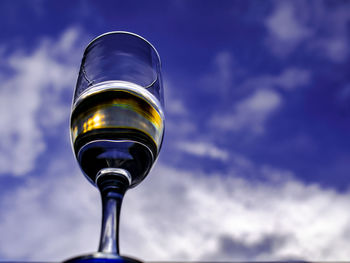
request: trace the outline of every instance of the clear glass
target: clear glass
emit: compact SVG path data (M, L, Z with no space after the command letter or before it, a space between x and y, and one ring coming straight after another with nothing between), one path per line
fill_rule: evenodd
M147 40L133 33L118 31L104 34L96 38L86 47L83 57L73 99L70 128L73 151L83 173L90 182L98 188L101 194L103 214L100 241L98 252L69 260L66 262L111 262L134 262L136 260L120 256L118 239L119 217L123 197L126 191L140 183L147 175L158 156L162 143L164 130L163 93L160 59L156 49Z

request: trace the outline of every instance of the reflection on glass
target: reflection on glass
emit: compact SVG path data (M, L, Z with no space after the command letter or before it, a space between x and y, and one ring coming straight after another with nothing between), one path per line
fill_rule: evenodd
M137 185L147 176L160 151L164 132L163 93L160 71L160 60L157 52L149 42L137 35L126 32L112 32L103 35L92 41L85 50L74 95L71 118L71 139L76 158L84 174L100 191L103 205L103 213L99 252L69 260L68 262L92 261L97 262L134 262L136 260L120 256L118 241L119 215L123 196L128 189Z

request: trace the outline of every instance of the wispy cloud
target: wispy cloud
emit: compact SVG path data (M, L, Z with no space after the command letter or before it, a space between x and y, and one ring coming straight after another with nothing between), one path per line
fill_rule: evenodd
M314 26L317 36L309 41L309 47L311 50L315 49L322 57L322 55L331 60L332 62L339 63L347 61L349 54L349 50L348 25L350 21L350 6L348 3L345 5L336 5L330 9L325 2L321 2L317 8L309 7L308 12L313 14L318 18L314 21Z
M212 144L207 142L196 142L184 141L177 144L177 148L182 151L189 154L196 156L213 158L214 159L218 159L224 161L228 159L229 154L227 151L223 150Z
M242 84L242 88L250 89L267 88L278 88L290 91L300 87L304 87L311 83L311 73L309 70L293 67L287 68L278 75L270 75L266 74L266 75L257 76L250 78Z
M253 94L239 102L235 106L234 110L232 114L227 114L217 115L212 118L211 123L214 126L223 130L232 131L236 131L247 130L256 134L263 133L265 128L264 126L266 121L270 116L282 103L282 99L280 95L276 92L270 89L257 89Z
M270 35L267 39L266 42L273 52L277 54L282 56L287 55L302 41L308 37L311 33L310 29L299 19L298 19L296 7L291 1L282 1L277 4L274 11L266 20L266 26Z
M215 127L215 132L220 131L245 131L251 134L262 134L265 130L266 123L276 110L280 108L286 99L283 91L292 91L310 85L312 81L312 75L310 70L295 66L284 67L278 74L260 74L262 75L251 74L248 69L240 68L236 67L231 53L227 52L220 52L213 59L214 70L204 75L200 80L206 88L206 92L210 92L215 95L217 107L212 111L212 115L209 122L211 128Z
M202 88L207 90L207 91L215 93L224 96L228 96L229 92L232 87L235 76L236 73L237 75L240 71L240 69L234 67L235 63L233 55L228 51L222 51L217 53L214 58L212 64L213 68L212 71L206 74L201 77L199 83Z
M0 134L3 139L0 143L0 174L9 173L16 175L22 175L33 169L35 160L45 149L45 143L43 137L42 128L49 127L52 129L59 124L69 116L69 105L62 99L62 95L65 89L73 89L77 71L78 59L78 54L77 41L80 41L79 30L72 28L63 33L59 39L55 40L43 39L35 50L30 53L21 50L7 56L2 54L1 65L11 72L10 77L2 77L2 83L0 91L0 121L2 125L0 129Z
M174 85L172 81L171 81L167 78L164 79L165 98L165 102L166 106L165 109L166 113L171 115L172 116L180 116L185 117L188 112L188 111L184 104L183 100L181 100L181 96L179 94L179 89L175 86Z
M268 35L265 40L270 51L282 58L297 50L304 52L316 53L329 59L333 62L344 62L349 55L349 43L347 29L347 25L350 20L350 14L349 16L350 5L334 5L331 9L325 1L277 1L273 11L265 20L265 24L268 31Z

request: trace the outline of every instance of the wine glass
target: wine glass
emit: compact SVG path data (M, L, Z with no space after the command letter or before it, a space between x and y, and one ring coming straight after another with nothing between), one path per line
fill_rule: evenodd
M129 32L117 31L104 34L91 41L85 49L73 98L70 128L72 144L75 156L83 173L90 182L98 188L101 194L103 214L100 240L98 252L68 260L67 262L135 262L136 260L120 256L118 239L119 217L123 197L126 191L140 183L147 175L158 156L162 143L164 129L163 98L163 91L160 67L160 59L158 53L152 44L140 36Z

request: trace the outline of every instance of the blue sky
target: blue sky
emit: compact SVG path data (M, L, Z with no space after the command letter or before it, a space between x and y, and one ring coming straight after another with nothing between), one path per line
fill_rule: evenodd
M69 118L72 96L84 47L97 35L114 30L130 31L141 35L154 44L161 56L165 90L166 132L162 151L152 171L142 184L127 193L122 213L121 232L121 252L147 260L280 260L293 259L316 260L349 260L350 215L347 211L350 204L350 142L348 138L350 130L350 59L350 2L344 1L180 1L39 1L0 1L0 136L0 260L61 260L74 255L96 251L101 217L99 194L82 175L74 159L69 140Z

